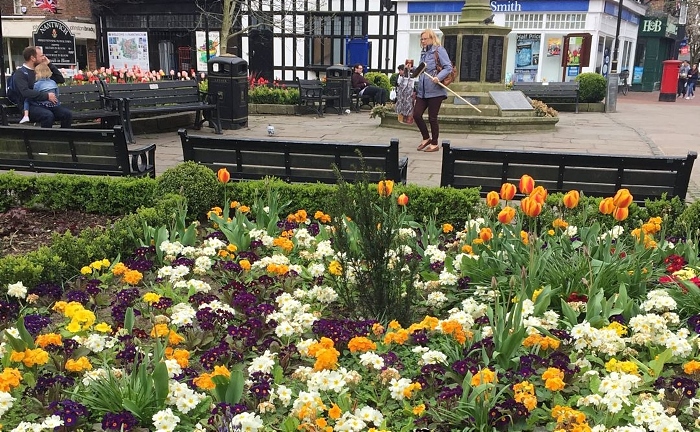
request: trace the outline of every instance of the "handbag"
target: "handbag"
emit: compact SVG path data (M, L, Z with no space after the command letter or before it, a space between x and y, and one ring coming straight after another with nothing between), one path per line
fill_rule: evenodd
M453 63L451 72L441 81L443 85L447 86L448 85L455 81L457 72L456 68ZM443 68L440 62L439 56L437 50L435 50L434 53L436 65L436 69L438 74Z

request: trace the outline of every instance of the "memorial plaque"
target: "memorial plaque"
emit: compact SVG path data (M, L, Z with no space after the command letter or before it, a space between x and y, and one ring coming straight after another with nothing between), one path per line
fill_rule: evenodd
M529 111L533 110L532 105L521 91L490 91L489 94L494 102L500 109L502 111L523 111L521 110Z
M43 53L49 58L51 62L57 65L72 65L76 64L76 58L75 37L66 24L59 20L53 19L48 19L41 23L33 34L34 45L43 49Z
M462 44L461 59L459 67L460 81L467 82L481 81L482 50L483 44L483 35L462 35Z
M486 76L485 82L501 82L503 78L502 75L503 67L502 63L504 46L504 36L489 36L487 47Z
M454 62L456 61L457 47L457 35L451 35L449 36L444 36L443 41L443 46L448 54L449 58Z

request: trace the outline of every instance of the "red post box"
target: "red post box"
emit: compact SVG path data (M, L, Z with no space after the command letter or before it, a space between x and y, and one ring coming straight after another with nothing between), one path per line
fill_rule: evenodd
M659 101L671 102L675 102L677 94L678 88L679 69L682 62L678 60L667 60L662 62L663 65L660 89Z

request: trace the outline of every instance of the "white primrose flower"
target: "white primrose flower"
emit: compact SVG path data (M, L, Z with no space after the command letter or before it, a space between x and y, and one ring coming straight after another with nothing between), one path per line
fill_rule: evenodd
M273 368L275 364L275 357L278 355L275 353L271 353L268 349L263 354L259 356L252 360L250 365L248 368L248 373L252 374L256 372L261 372L267 374L271 373Z
M446 252L439 249L437 245L428 245L425 250L425 256L428 257L431 264L438 262L444 262L446 257Z
M382 370L384 367L384 359L376 353L372 352L366 352L360 355L360 364L367 367L370 367L376 370Z
M4 414L12 407L15 400L16 400L10 393L2 391L0 391L0 417Z
M8 296L15 297L21 299L25 299L27 295L27 287L25 287L21 281L19 281L13 284L8 284L7 293Z
M180 421L180 418L173 413L171 408L167 408L157 412L157 413L152 416L152 420L155 427L159 432L172 432Z
M438 308L442 306L448 299L446 295L442 292L438 291L433 292L429 293L426 300L426 305Z
M377 427L381 425L384 420L382 413L378 410L374 408L367 406L363 407L355 410L354 415L361 420L366 423L372 423Z
M419 365L436 364L440 364L447 365L447 357L444 353L434 350L430 350L422 354L421 358L419 361Z
M291 389L283 385L278 385L278 387L274 390L273 394L277 396L277 397L284 406L288 406L291 402L291 399L293 395Z

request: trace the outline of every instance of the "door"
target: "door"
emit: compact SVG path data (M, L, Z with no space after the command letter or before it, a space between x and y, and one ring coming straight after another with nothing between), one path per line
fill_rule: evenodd
M249 31L249 69L251 76L258 78L262 77L269 81L274 81L273 58L274 60L273 35L272 28L269 24L261 22L259 26L254 28ZM256 19L252 16L253 25L258 23L254 21L260 21L261 18Z

